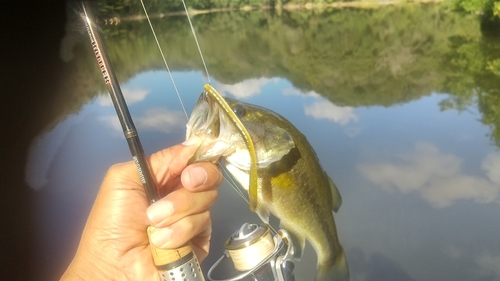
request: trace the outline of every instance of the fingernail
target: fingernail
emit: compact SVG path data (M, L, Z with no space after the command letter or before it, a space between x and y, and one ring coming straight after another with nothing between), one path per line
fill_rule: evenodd
M190 169L189 168L188 175L189 173L188 181L187 185L188 183L192 188L196 188L206 183L208 175L206 171L201 167L194 167Z
M153 224L157 224L168 218L173 212L173 204L169 201L158 201L148 207L147 211L147 215L150 220Z
M172 235L172 230L169 228L156 228L151 234L150 239L153 244L157 247L160 248L162 247L171 239Z
M183 142L182 145L187 146L189 146L197 144L201 142L201 139L197 136L193 136Z

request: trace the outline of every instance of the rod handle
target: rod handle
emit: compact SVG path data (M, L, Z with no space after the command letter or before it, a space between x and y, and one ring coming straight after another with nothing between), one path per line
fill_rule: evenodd
M184 280L195 281L205 281L198 261L190 243L188 243L176 249L162 249L155 246L150 242L150 247L154 263L156 266L161 280L164 281ZM148 236L150 241L151 233L156 227L149 226L147 230Z

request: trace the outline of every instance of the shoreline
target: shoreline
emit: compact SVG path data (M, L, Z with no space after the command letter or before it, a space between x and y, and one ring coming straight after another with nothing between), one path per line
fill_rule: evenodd
M376 8L388 6L405 5L417 4L438 3L444 2L444 0L418 0L414 1L394 0L386 0L384 1L356 1L346 2L324 3L305 3L301 4L291 3L274 7L275 10L280 11L286 11L309 10L331 8ZM197 10L188 8L189 14L192 17L203 14L224 12L243 11L268 10L273 9L273 7L268 5L267 5L257 7L253 6L246 6L235 8L217 8L201 10ZM140 14L142 15L128 16L121 18L117 16L105 19L103 19L106 25L114 25L118 24L122 21L133 21L146 19L146 15ZM159 18L175 16L185 16L185 11L175 11L177 12L155 13L149 14L149 18Z

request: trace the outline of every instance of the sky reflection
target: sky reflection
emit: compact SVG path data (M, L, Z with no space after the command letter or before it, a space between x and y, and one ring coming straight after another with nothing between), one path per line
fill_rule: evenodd
M463 160L455 155L441 153L437 147L428 143L420 142L415 145L414 151L396 156L399 159L391 163L363 163L359 165L360 172L372 182L385 191L390 192L397 190L405 194L415 192L432 206L438 208L448 207L458 200L470 199L477 203L499 203L500 184L499 179L500 170L495 168L500 167L500 154L496 152L488 153L481 166L485 173L483 177L466 174L461 165Z
M343 198L343 205L335 216L340 241L346 252L353 280L500 280L500 215L500 154L487 138L488 128L480 123L474 110L466 112L440 111L437 103L447 95L435 94L411 102L390 107L345 107L336 105L314 92L303 92L293 87L287 80L276 78L254 78L232 85L225 85L215 80L213 84L222 94L270 108L286 117L304 133L315 149L324 168L336 184ZM26 172L28 182L32 188L44 191L39 203L39 226L45 237L41 247L41 254L50 251L53 239L67 232L66 238L57 242L61 244L60 252L70 257L74 250L86 216L107 167L113 163L129 160L130 156L111 102L106 96L101 96L83 107L79 113L69 117L33 143ZM146 152L150 153L182 141L185 133L186 117L164 71L141 73L122 85L123 90ZM244 222L259 221L233 190L224 184L219 199L213 209L214 234L211 254L203 266L204 270L221 255L223 242ZM176 72L174 75L188 113L196 102L206 79L201 72ZM297 281L310 280L315 268L314 250L308 245L303 259L296 267ZM56 263L57 259L47 258L46 263ZM71 212L60 212L69 208Z

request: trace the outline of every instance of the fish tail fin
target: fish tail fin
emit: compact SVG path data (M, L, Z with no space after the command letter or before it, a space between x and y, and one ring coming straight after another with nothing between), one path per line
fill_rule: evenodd
M342 248L340 254L336 256L334 260L326 263L319 263L315 281L348 281L350 278L349 271L346 259Z

